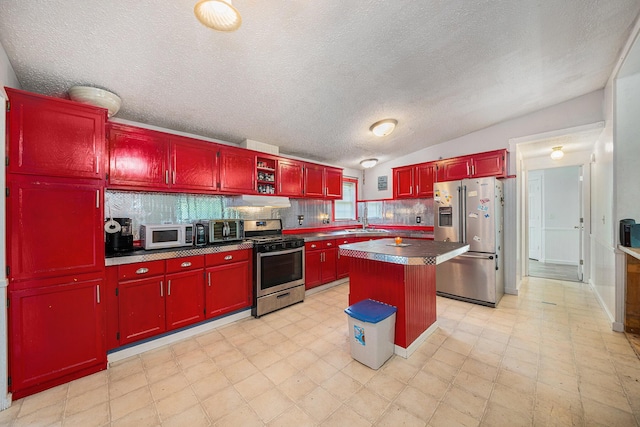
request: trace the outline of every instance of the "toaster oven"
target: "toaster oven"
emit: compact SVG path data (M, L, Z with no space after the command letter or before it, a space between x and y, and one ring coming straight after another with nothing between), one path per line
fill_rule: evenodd
M209 243L215 243L231 241L244 240L245 236L244 231L244 221L236 219L221 219L217 220L209 220Z

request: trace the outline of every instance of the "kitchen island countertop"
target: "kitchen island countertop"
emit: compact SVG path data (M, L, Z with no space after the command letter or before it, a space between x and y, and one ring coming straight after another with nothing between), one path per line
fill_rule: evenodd
M339 247L339 252L340 256L347 256L355 258L365 259L396 264L409 265L436 265L446 261L464 253L469 250L469 245L464 243L442 242L438 242L429 240L413 239L404 239L400 245L396 245L393 238L388 238L341 245Z

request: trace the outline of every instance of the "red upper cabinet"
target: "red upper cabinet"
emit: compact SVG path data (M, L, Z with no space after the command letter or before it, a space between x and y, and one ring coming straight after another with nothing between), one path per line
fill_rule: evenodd
M218 177L218 146L214 144L182 137L171 136L171 162L172 166L171 186L173 189L198 190L208 192L217 189L219 184Z
M286 160L282 159L278 161L278 172L277 176L278 184L278 189L277 194L281 196L298 197L303 197L304 177L304 163L291 160Z
M506 177L506 150L498 150L487 152L456 158L446 160L441 162L442 172L442 181L448 181L469 178L475 178L492 176L499 177Z
M306 163L304 166L304 196L308 198L329 198L333 199L342 197L342 170L338 168L333 168L315 164Z
M393 195L394 199L410 197L414 197L414 166L404 166L406 167L393 168Z
M46 180L34 176L10 174L7 180L8 191L7 206L7 229L11 231L7 234L9 278L11 282L29 279L52 277L104 271L104 254L102 200L103 199L101 182L89 180L76 180L72 182L62 178L50 178Z
M325 197L332 199L342 199L342 180L343 176L342 169L335 168L331 168L327 167L325 170L325 177L326 181L325 190Z
M118 124L110 123L108 129L110 164L108 181L110 186L130 188L166 189L169 182L169 136L161 133Z
M220 188L223 192L239 194L256 194L256 155L253 151L230 147L222 146L219 151L220 155L219 159L220 171Z
M472 166L473 177L486 177L490 176L503 177L507 177L506 158L506 150L498 150L490 152L476 154L472 156Z
M279 179L277 173L277 157L273 156L258 155L256 159L257 169L257 177L256 188L258 193L261 194L275 195L277 193L278 181Z
M7 172L14 173L96 179L104 179L103 163L105 147L105 125L107 110L58 98L47 97L10 88L5 88L9 97L8 128L8 161Z
M417 197L433 197L434 183L436 180L437 170L437 166L435 162L418 165L415 168L415 184L416 186L415 191Z
M306 163L304 167L304 196L310 198L324 198L324 193L325 182L324 179L324 167L319 165L311 164Z

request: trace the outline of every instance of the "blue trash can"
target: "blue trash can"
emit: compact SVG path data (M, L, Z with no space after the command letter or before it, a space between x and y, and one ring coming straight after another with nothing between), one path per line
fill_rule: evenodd
M352 305L345 309L345 313L349 316L350 345L352 357L359 362L377 370L394 354L395 322L397 308L371 299L366 299Z

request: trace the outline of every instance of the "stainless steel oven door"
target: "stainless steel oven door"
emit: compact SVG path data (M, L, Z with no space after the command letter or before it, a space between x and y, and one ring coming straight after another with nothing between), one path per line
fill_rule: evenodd
M304 283L305 279L305 256L304 247L264 253L257 253L256 262L256 287L257 297L261 297L266 295L293 287Z

